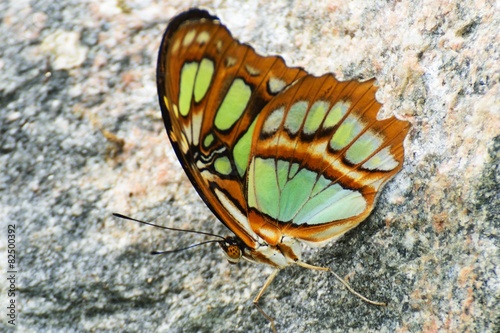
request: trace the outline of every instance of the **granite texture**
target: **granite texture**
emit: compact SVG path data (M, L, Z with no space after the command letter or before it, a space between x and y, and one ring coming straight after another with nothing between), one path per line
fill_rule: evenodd
M158 45L169 18L190 7L202 7L219 16L234 34L264 54L281 54L289 65L302 66L315 75L332 71L340 80L377 78L379 89L377 97L384 105L381 118L394 114L414 125L405 143L406 159L404 168L386 187L373 214L364 223L337 242L318 249L305 249L304 259L309 263L330 267L368 297L390 303L385 309L368 305L350 294L330 274L293 267L282 270L262 299L261 306L276 319L278 332L500 332L500 285L499 272L500 175L500 21L498 1L328 1L309 4L298 1L175 1L7 1L0 2L0 218L2 234L0 241L0 308L7 305L6 224L17 225L18 270L18 332L270 332L268 324L250 302L272 269L247 263L229 265L216 245L170 255L150 256L149 251L183 247L205 238L168 232L111 217L114 211L164 225L230 234L204 205L185 176L171 148L162 123L156 94L155 71ZM0 332L14 330L1 310Z

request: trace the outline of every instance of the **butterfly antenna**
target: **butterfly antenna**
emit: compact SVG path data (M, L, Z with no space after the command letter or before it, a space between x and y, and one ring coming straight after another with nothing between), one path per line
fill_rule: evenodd
M224 237L221 236L216 234L206 232L187 229L183 229L163 226L147 222L135 219L118 213L113 213L112 215L119 218L124 219L130 220L136 222L147 225L163 229L173 231L185 232L198 234L216 237L224 240ZM203 244L205 243L199 243L201 244L199 245ZM195 246L197 246L196 243ZM217 241L212 241L215 242ZM177 250L172 250L175 251Z
M172 250L160 251L152 251L151 254L153 255L166 254L179 252L196 247L207 244L216 243L221 242L217 240L209 240L207 241L206 241L190 245L190 246L185 247Z

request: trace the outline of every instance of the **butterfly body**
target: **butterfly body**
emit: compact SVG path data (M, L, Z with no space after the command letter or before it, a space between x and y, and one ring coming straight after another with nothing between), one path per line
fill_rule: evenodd
M317 78L301 68L289 68L280 56L259 56L253 48L236 40L218 18L202 10L192 9L175 17L168 26L160 48L157 72L158 95L166 130L183 168L200 195L214 213L234 234L219 243L229 261L234 264L242 258L252 262L268 264L279 269L301 262L301 244L320 246L339 237L365 219L373 209L379 189L401 169L403 161L403 141L409 129L409 124L393 117L378 121L377 114L381 105L376 101L374 80L363 82L352 81L340 82L330 73Z

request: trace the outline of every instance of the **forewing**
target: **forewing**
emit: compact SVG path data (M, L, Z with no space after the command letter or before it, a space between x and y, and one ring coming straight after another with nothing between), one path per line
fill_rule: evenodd
M157 70L157 83L159 99L166 130L178 157L188 176L200 195L216 216L250 247L254 247L255 235L248 224L246 199L244 189L253 133L259 113L272 98L290 84L306 74L301 68L288 68L281 57L264 57L257 54L251 47L236 40L217 18L204 11L194 9L179 15L169 24L160 47Z

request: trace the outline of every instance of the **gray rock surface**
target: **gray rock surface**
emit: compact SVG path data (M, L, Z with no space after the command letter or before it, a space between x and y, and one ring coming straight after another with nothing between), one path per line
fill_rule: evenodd
M7 224L17 225L17 330L25 332L270 332L268 323L250 303L272 269L251 264L229 265L215 245L165 256L151 256L148 251L177 248L199 241L204 238L164 231L111 217L114 211L163 225L202 230L226 235L230 233L209 211L190 185L172 151L162 123L156 96L155 73L157 50L168 19L189 7L201 6L218 15L234 34L264 54L281 54L289 65L302 66L315 75L333 71L340 80L376 77L379 85L378 99L384 104L381 117L394 113L414 124L405 144L407 155L404 169L386 187L373 214L362 225L334 244L304 252L306 262L331 268L367 297L388 302L388 308L372 307L350 294L329 274L292 267L282 271L262 298L261 306L276 319L278 332L500 332L499 225L500 217L500 21L498 1L332 1L313 4L286 0L237 2L167 1L9 1L0 3L0 218L2 234L0 241L0 332L13 331L7 320Z

